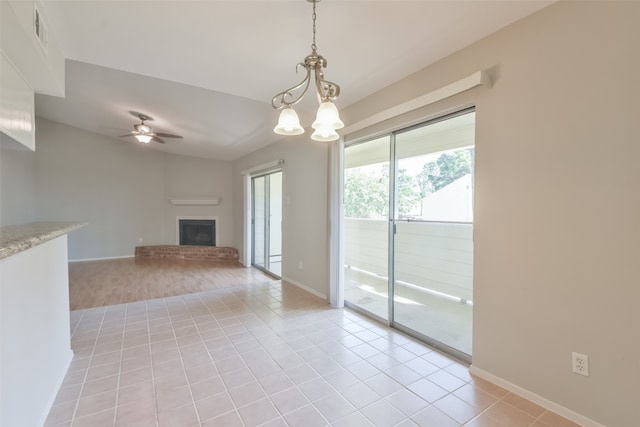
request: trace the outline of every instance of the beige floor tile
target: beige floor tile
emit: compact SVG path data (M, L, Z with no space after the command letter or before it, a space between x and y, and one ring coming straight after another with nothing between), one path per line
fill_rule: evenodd
M142 401L136 401L120 405L116 409L116 423L120 425L128 425L133 426L151 419L156 420L156 408L152 400L144 400Z
M421 379L409 385L408 389L426 401L432 403L438 400L448 394L446 390L442 388L430 381L426 379Z
M476 427L516 427L522 425L540 427L575 427L573 423L518 397L495 385L470 375L466 366L418 342L348 310L330 309L324 301L289 284L272 281L255 282L245 268L226 272L246 277L237 281L219 282L207 291L111 306L82 309L71 313L72 345L76 355L46 424L105 426L178 426L185 425L286 427L333 425L339 427L377 426L412 427L418 425L442 427L465 425ZM148 271L138 276L140 281L162 280L161 289L167 289L173 280L181 288L184 278L173 265L165 278ZM127 271L122 280L123 289L128 286L126 276L135 271L134 266L123 263ZM107 296L85 294L76 300L96 301Z
M439 370L428 376L427 375L427 379L442 388L450 392L452 392L466 384L466 382L444 370Z
M492 418L485 413L483 413L463 425L466 427L510 427Z
M79 399L75 415L75 417L83 417L108 410L115 410L116 402L117 390L113 388L113 390L106 392L83 397Z
M502 401L499 401L488 409L487 408L486 414L492 418L510 427L523 427L531 425L535 419L535 418Z
M279 414L271 402L265 398L238 409L240 416L247 427L254 427L279 417Z
M496 385L478 377L473 377L473 381L471 383L474 387L496 398L501 398L506 395L508 391Z
M206 421L218 417L235 409L234 405L228 393L224 392L196 401L196 407L201 421Z
M404 414L384 400L380 400L360 410L376 427L390 427L395 425L402 421L405 417Z
M503 401L530 415L535 418L539 417L547 410L513 393L509 393L503 397L502 400Z
M327 425L327 421L325 419L318 411L318 410L311 405L307 405L288 414L284 415L284 417L289 426L321 427Z
M385 400L407 416L410 416L429 406L429 403L412 392L404 388L385 398Z
M370 421L363 415L359 412L355 412L332 423L332 427L372 427L375 425Z
M356 411L356 409L349 401L339 394L333 394L314 402L313 405L323 416L327 421L332 422L349 414Z
M302 392L297 388L289 388L289 389L270 395L270 399L281 414L286 414L309 404L310 402Z
M434 406L451 418L462 424L472 419L480 413L481 410L465 402L454 395L450 394L435 402Z
M398 365L386 371L384 373L400 384L406 386L420 379L421 375L417 373L413 370L409 368L404 365Z
M111 427L114 425L115 407L107 410L86 416L74 418L73 425L75 427Z
M236 407L240 407L245 406L254 402L262 399L266 397L266 395L255 379L251 382L229 390L228 392L230 395Z
M366 385L360 382L341 390L340 392L352 405L358 409L360 409L373 403L381 399L381 396L379 395Z
M579 427L579 425L555 413L550 411L545 411L539 420L553 427Z
M160 412L158 415L158 427L195 427L200 425L200 423L194 406L191 402L190 404L169 410L165 412Z
M72 400L64 403L56 404L52 407L49 413L46 421L45 426L53 426L62 423L70 422L73 418L74 413L76 406L76 400Z
M388 396L397 391L403 388L400 384L385 374L381 373L365 380L364 383L380 396L384 397Z
M123 386L118 389L118 405L121 405L138 401L148 401L155 402L153 384L150 380L146 382L141 382L128 386Z
M454 391L453 394L464 401L474 406L480 410L484 410L496 402L497 398L486 393L475 386L471 384L468 384Z
M434 426L441 427L458 427L459 423L446 415L434 406L430 406L420 411L411 417L412 421L413 421L418 425L422 427L430 427Z

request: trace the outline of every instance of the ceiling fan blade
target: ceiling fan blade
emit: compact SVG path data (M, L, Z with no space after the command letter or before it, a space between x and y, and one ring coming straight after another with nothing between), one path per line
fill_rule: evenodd
M164 144L167 142L163 140L157 136L154 136L152 139L153 141Z
M171 134L165 133L155 132L155 135L166 138L183 138L182 136L178 135Z
M131 136L134 136L134 134L126 134L124 135L120 135L118 136L119 138Z

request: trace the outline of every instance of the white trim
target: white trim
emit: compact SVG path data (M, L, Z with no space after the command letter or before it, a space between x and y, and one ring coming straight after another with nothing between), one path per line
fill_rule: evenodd
M565 407L536 394L530 391L490 373L472 365L468 368L470 373L497 385L538 405L563 417L568 419L584 427L607 427Z
M328 297L324 294L301 283L291 279L283 276L280 281L286 282L302 289L326 301Z
M179 220L215 220L215 246L218 246L219 232L219 223L218 216L198 216L191 215L187 216L176 216L176 245L180 245L180 231Z
M266 163L241 171L242 176L243 175L249 175L258 172L266 171L270 169L279 167L280 165L284 164L284 160L283 159L279 159Z
M450 97L480 85L484 85L491 86L490 76L484 70L480 70L471 75L421 96L382 111L360 121L345 127L340 133L346 135L377 124L389 119L414 110Z
M74 353L73 350L69 349L69 355L66 363L64 368L61 372L61 374L56 383L54 388L54 392L51 394L50 399L44 410L38 423L38 426L44 426L46 421L53 406L57 396L62 386L64 380L74 357Z
M109 260L122 259L133 258L136 256L133 254L129 255L120 256L108 257L89 258L79 259L69 259L68 261L69 263L84 262L98 261Z
M330 145L329 184L329 247L330 251L329 264L330 269L329 274L329 301L332 307L336 308L340 308L344 307L344 286L342 286L344 273L344 244L342 236L344 227L342 203L343 199L342 195L343 189L343 141L340 140Z
M251 213L252 209L251 198L251 176L247 174L242 175L243 183L243 193L244 207L243 211L244 219L244 233L243 237L244 243L241 263L246 267L251 267L252 240L251 221Z
M169 201L174 205L218 205L222 199L218 197L219 198L187 198L189 199L183 198L170 198Z

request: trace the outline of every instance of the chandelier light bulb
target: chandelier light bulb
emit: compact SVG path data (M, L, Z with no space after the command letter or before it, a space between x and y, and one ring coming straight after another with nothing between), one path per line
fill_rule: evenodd
M321 103L318 109L316 119L312 125L312 128L316 129L323 128L330 128L334 130L340 129L344 127L344 124L341 120L337 108L334 103L329 101L326 101Z
M282 135L298 135L304 133L304 129L301 127L298 116L294 109L290 106L286 106L281 112L279 118L278 123L274 129L274 133Z
M311 139L316 141L327 142L334 141L339 139L339 136L332 127L318 127L311 136Z

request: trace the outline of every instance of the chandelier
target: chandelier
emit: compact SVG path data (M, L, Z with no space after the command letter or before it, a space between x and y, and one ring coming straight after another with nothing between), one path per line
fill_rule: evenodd
M317 53L316 38L316 3L321 0L306 0L313 4L312 20L313 24L313 32L312 53L305 58L304 62L296 64L296 73L300 67L306 69L306 76L300 83L274 96L272 100L273 109L282 109L274 132L281 135L298 135L304 133L304 129L301 127L298 116L292 106L301 100L309 88L313 73L319 106L315 120L312 125L314 131L310 138L317 141L334 141L340 137L335 131L344 127L344 123L340 119L337 108L334 103L340 93L340 87L335 83L325 80L323 70L327 64L326 58ZM301 90L297 95L293 93Z

